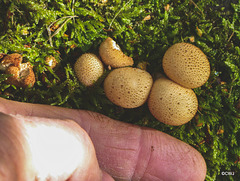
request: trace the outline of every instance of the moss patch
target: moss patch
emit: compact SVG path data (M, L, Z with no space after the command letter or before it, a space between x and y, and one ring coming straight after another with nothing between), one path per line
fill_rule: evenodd
M34 87L25 89L7 85L4 81L8 75L0 74L0 96L17 101L39 103L65 107L92 110L122 121L154 128L165 132L188 143L200 151L206 160L208 168L206 180L238 180L240 173L240 131L240 115L239 108L240 90L240 2L236 0L170 0L152 0L146 1L136 0L122 1L118 0L105 3L101 1L82 1L62 0L56 1L38 0L2 0L0 4L0 53L22 53L24 61L28 61L33 65L36 76L36 83ZM104 76L96 83L94 87L88 88L79 83L73 70L73 66L77 58L82 54L88 52L97 54L100 43L109 36L115 39L125 54L133 58L135 62L134 66L143 61L147 62L147 71L153 75L163 72L161 64L164 53L173 44L179 42L186 42L191 43L200 48L207 56L211 65L211 74L208 82L201 87L194 90L199 100L199 111L192 121L185 125L177 127L167 126L157 121L150 113L146 104L137 109L123 109L112 104L105 96L102 83L109 71L105 72ZM45 64L45 57L53 55L58 62L58 66L53 70ZM235 176L222 176L221 171L229 171L234 172Z

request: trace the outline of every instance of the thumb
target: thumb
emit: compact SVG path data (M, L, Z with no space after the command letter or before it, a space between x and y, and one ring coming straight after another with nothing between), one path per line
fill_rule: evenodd
M100 170L96 157L95 151L91 141L86 132L78 125L74 122L69 120L62 120L20 116L20 115L15 116L1 115L0 124L0 143L1 141L0 149L3 153L3 157L0 161L0 176L1 180L15 181L30 180L63 180L75 181L73 180L84 181L113 180L110 176ZM9 150L11 150L13 157L9 156ZM3 133L8 140L2 138ZM3 171L8 171L8 174L1 174L2 173L7 173ZM8 132L4 132L7 126ZM7 135L10 131L11 135Z

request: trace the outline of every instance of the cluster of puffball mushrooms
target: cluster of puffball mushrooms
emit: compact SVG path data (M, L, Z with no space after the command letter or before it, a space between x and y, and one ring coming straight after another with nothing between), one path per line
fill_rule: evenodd
M33 70L33 66L29 63L31 62L22 63L23 59L22 55L18 53L14 53L10 54L0 53L0 72L2 72L5 74L11 75L11 76L7 78L6 83L17 87L21 87L25 88L29 87L33 87L36 81L34 72ZM52 69L56 67L57 63L56 59L52 56L48 56L46 57L45 58L45 64L51 68Z
M23 63L22 64L22 59L23 59L21 54L15 53L11 54L7 54L1 53L0 56L0 71L4 72L6 74L10 74L13 76L8 77L6 81L6 83L13 85L14 85L17 87L25 87L23 88L29 87L33 87L33 86L35 82L35 76L32 66L29 62Z
M208 79L210 74L210 64L205 54L197 47L188 43L179 43L175 44L168 49L163 57L162 66L167 77L162 76L154 81L151 75L145 70L132 67L134 62L132 58L125 55L117 44L112 38L108 37L105 41L102 42L99 48L99 54L102 60L102 61L95 55L91 53L86 53L79 57L74 66L75 72L80 82L86 86L92 86L102 75L104 71L104 64L109 67L114 68L107 76L104 81L104 90L107 97L110 101L119 106L125 108L135 108L141 106L147 101L149 109L153 116L158 120L166 124L176 126L184 124L190 121L196 114L198 107L198 102L197 97L192 89L202 86Z

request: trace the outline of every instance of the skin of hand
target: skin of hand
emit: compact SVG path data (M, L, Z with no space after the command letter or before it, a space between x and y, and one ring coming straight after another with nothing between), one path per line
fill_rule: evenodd
M10 157L5 159L0 159L0 176L3 169L7 170L11 168L10 172L13 170L20 174L19 178L24 177L24 170L29 170L29 158L25 155L29 155L28 140L26 134L23 130L27 128L19 129L19 125L25 127L30 123L36 125L43 124L54 129L57 127L61 130L65 130L69 135L79 135L85 138L78 138L80 143L91 150L89 155L85 154L93 160L87 165L79 160L75 170L69 172L70 178L75 178L82 181L81 174L89 175L92 170L91 175L95 175L98 180L113 180L110 175L116 180L123 181L136 181L140 180L153 181L204 181L206 174L206 164L204 159L199 152L189 145L162 132L152 129L137 126L117 121L97 113L87 111L63 108L51 106L16 102L0 98L0 112L5 113L1 115L1 120L8 119L14 122L11 126L11 135L7 136L10 139L0 139L0 153L8 154L8 152L2 148L1 143L11 144L11 140L17 139L17 144L12 145L13 150L10 154L17 153L15 157L22 160L23 166L19 167L16 162L16 159ZM7 169L4 165L8 159L12 160ZM80 147L79 155L83 155ZM103 171L102 173L98 166L98 162L100 167ZM4 121L0 121L1 127ZM82 158L76 154L76 158ZM71 155L71 150L67 153ZM92 142L95 149L93 149Z
M16 116L0 113L0 151L1 155L0 168L0 181L16 181L55 180L62 181L66 180L71 181L87 180L85 181L100 180L113 180L111 177L101 171L98 164L93 144L87 133L78 125L74 121L53 119L15 115Z

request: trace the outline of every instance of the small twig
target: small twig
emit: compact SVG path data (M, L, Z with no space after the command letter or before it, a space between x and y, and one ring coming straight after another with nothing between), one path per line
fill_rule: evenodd
M47 29L49 38L48 41L49 41L51 46L53 46L52 42L52 38L60 32L60 31L67 22L73 18L77 17L79 16L67 16L60 18L55 21L48 26ZM67 18L69 19L65 20L63 24L55 31L53 35L51 35L51 29L50 29L52 25L59 21L63 19L66 19Z
M116 14L112 20L109 26L108 30L110 30L112 25L112 24L117 17L120 13L132 0L129 0Z
M197 112L201 115L203 115L203 113L201 113L201 112L198 108Z
M72 3L72 12L74 12L74 8L75 0L73 0Z
M235 32L233 32L230 36L228 40L229 43L232 38Z
M53 47L51 35L51 30L48 26L47 29L47 30L49 38L48 40L50 44L51 47Z
M52 26L54 26L52 25L63 19L69 18L69 16L64 16L66 17L62 17L51 23L48 27L50 28Z
M233 85L231 85L229 92L228 98L230 98L232 93ZM236 79L236 78L232 80L231 84L233 84Z
M229 91L228 100L231 96L233 86L231 86Z
M13 25L16 25L16 23L14 23L14 17L15 13L13 11L13 15L11 16L11 20ZM18 7L14 5L13 8L18 11L22 16L23 14L18 8Z
M75 9L74 11L75 0L73 0L72 3L72 11L74 15L75 13L74 14ZM73 18L74 24L75 22L75 18Z
M193 0L190 0L191 4L192 2L194 6L200 11L203 16L204 16L204 13L203 12Z
M22 15L24 14L19 10L17 6L14 6L14 10L15 9Z
M51 37L52 38L60 32L60 31L67 22L73 18L74 17L71 17L66 20L65 21L54 33Z

